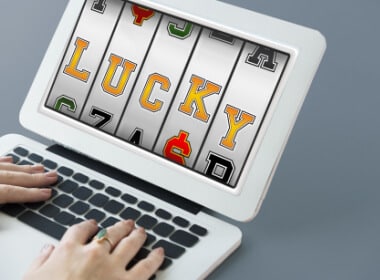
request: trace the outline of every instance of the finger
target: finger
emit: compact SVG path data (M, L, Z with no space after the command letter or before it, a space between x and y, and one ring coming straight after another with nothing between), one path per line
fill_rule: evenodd
M64 235L61 240L61 243L73 242L78 244L82 244L82 245L86 244L89 239L93 236L94 236L98 228L96 221L92 220L89 220L82 222L73 226L68 229Z
M9 156L3 156L5 157L0 157L0 162L5 163L13 163L13 157Z
M34 260L30 266L29 270L32 271L37 269L43 265L50 256L54 250L56 248L52 245L50 244L46 244L42 249L38 257Z
M0 170L5 171L11 171L22 172L31 174L38 173L43 173L44 171L45 170L43 165L17 165L9 163L4 162L0 162Z
M21 187L8 185L0 185L0 204L9 203L13 203L34 202L45 201L51 197L51 189L28 188Z
M161 248L156 248L149 254L147 258L140 261L133 267L128 272L131 279L139 280L140 279L149 279L159 268L163 262L164 260L164 250Z
M146 233L144 229L143 228L140 228L133 230L131 234L127 237L120 241L120 242L116 248L115 248L113 253L117 259L125 260L127 264L128 263L129 263L137 253L143 245L146 239Z
M99 246L100 244L99 243L103 244L107 244L107 245L103 247L109 252L111 252L123 238L127 236L133 231L134 227L134 221L130 220L126 220L128 221L121 221L108 228L107 227L107 231L106 240L91 243L90 246L95 246L93 245Z
M52 184L56 182L57 178L57 172L53 171L45 173L29 174L21 172L11 171L0 171L0 181L2 184L22 186L23 187L32 187L47 186Z

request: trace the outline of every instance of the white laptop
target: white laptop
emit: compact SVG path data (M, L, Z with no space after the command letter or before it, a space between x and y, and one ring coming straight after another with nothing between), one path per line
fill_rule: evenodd
M156 279L203 279L241 244L241 230L223 221L220 215L239 221L250 221L258 213L296 118L325 50L325 40L317 31L212 0L179 1L175 0L70 0L34 81L20 114L20 120L24 127L56 143L48 147L19 135L5 135L0 140L0 155L13 155L17 164L44 163L47 169L58 170L60 177L49 202L18 205L5 205L0 210L0 246L3 256L0 266L1 279L19 279L44 244L57 242L68 227L84 219L95 218L103 228L118 220L132 218L150 234L141 255L158 246L164 246L167 259L156 275Z

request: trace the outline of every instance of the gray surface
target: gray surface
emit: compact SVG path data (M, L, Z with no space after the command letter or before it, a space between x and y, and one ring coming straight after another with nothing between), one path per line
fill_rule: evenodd
M379 153L380 134L378 117L380 98L377 83L380 77L378 52L380 48L378 13L380 9L380 2L375 0L333 0L329 1L293 0L251 1L225 0L232 3L320 30L327 38L328 46L326 55L301 112L261 212L253 222L241 225L244 235L242 247L220 268L214 272L210 279L342 279L346 280L369 279L378 279L380 272L378 265L380 261L380 222ZM22 129L18 122L18 112L67 1L35 0L31 1L4 1L0 10L0 62L0 134L14 132L36 137Z

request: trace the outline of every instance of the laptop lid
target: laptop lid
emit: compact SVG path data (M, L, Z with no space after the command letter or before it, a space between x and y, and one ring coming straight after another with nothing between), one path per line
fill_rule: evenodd
M252 219L259 209L306 94L325 50L325 39L316 31L212 0L195 0L191 1L159 0L155 1L139 0L132 1L112 0L71 0L68 5L36 76L20 113L21 123L27 128L47 138L106 163L236 220L245 221Z

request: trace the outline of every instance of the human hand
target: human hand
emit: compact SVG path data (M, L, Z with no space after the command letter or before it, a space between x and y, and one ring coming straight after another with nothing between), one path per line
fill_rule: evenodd
M39 257L34 261L29 270L24 277L24 280L49 280L53 279L58 280L123 280L131 279L136 280L149 279L156 271L162 263L164 259L163 248L158 248L154 250L144 259L140 261L130 269L126 270L127 265L144 244L146 237L145 229L141 228L135 229L133 220L123 221L119 222L107 229L107 239L103 240L93 240L89 243L86 242L97 232L98 227L95 221L89 220L73 226L67 230L59 244L55 247L51 245L45 246Z
M57 181L57 175L56 171L44 173L44 165L27 165L21 166L13 164L13 160L12 157L0 157L0 204L11 203L36 202L49 199L51 195L51 188L41 188L41 187L50 185Z

